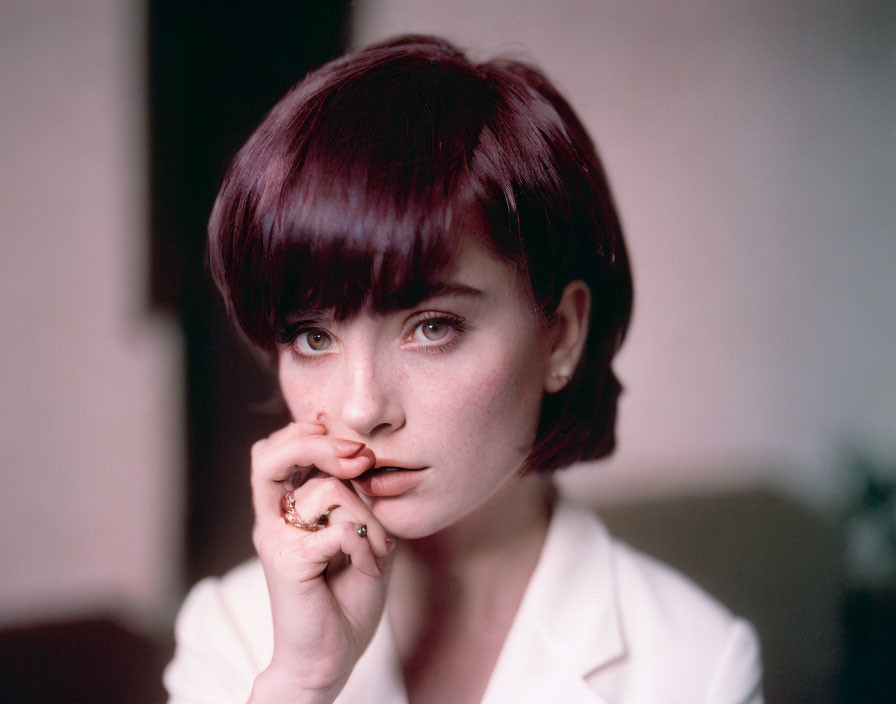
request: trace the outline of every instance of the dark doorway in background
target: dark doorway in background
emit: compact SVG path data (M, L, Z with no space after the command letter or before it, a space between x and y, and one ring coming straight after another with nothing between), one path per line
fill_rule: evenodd
M184 2L176 0L151 0L149 5L151 189L151 305L171 311L182 323L185 345L185 406L188 476L185 569L190 583L207 574L220 573L252 553L251 538L252 513L249 489L249 449L252 443L286 422L288 416L278 407L275 381L237 342L207 271L205 260L205 227L219 182L231 157L278 98L309 70L344 51L349 15L347 0L323 0L311 2Z

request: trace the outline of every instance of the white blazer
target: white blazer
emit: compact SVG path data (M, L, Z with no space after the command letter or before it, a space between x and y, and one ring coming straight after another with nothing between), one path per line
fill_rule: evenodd
M589 511L562 499L555 509L542 552L483 697L483 704L527 703L602 704L762 704L758 639L749 623L735 617L679 573L611 538L602 523ZM177 650L164 675L172 704L242 704L248 699L255 676L268 665L272 652L272 629L269 602L260 563L256 559L237 568L221 579L204 579L189 593L176 623ZM338 704L408 704L388 619L384 618L337 700Z

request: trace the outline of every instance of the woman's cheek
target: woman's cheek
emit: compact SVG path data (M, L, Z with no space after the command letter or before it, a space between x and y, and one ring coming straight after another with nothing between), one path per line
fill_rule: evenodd
M540 406L541 384L535 385L533 377L529 370L520 369L511 355L507 355L476 366L475 372L464 377L462 396L467 399L464 407L468 414L464 421L471 427L502 437L512 435L516 436L515 442L524 442L534 436Z
M288 363L281 362L279 369L279 382L282 395L293 419L314 418L325 410L322 406L323 398L326 394L323 381L310 378L308 373L303 373Z

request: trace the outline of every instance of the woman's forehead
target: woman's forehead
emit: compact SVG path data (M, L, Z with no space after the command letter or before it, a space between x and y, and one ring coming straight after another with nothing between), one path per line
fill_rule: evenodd
M316 283L308 282L307 295L294 300L286 319L290 321L306 318L345 319L363 311L375 314L385 314L416 307L428 300L452 298L478 301L488 299L495 291L512 287L522 287L523 281L516 267L492 253L473 231L459 236L446 247L445 257L439 265L421 267L420 262L399 255L394 262L389 252L370 255L367 272L359 271L360 264L350 256L343 262L336 262L336 280L319 270ZM350 307L345 305L348 299L354 302ZM344 277L344 287L337 284Z

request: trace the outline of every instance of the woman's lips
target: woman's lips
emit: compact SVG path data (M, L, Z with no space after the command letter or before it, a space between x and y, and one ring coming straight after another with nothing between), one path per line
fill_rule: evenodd
M384 497L395 496L405 493L421 482L425 475L424 470L428 467L410 468L383 464L369 470L352 480L353 485L363 494L373 497Z

